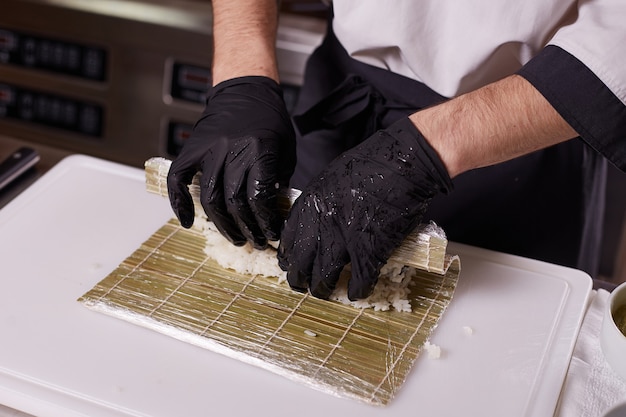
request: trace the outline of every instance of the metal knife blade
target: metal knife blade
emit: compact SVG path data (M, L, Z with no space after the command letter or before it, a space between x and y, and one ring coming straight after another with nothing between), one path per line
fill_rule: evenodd
M40 159L40 157L36 150L28 147L21 147L10 155L0 163L0 190L1 190L29 169L33 167Z

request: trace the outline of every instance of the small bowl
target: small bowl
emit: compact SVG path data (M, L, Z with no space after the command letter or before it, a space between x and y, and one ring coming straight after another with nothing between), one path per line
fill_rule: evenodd
M602 350L607 361L615 372L626 382L626 336L619 329L615 321L614 315L620 307L626 306L626 282L621 284L611 292L604 313L602 326L600 334L600 342Z

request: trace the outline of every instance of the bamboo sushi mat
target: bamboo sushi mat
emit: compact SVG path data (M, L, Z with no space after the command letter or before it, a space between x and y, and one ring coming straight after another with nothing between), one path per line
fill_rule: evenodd
M115 270L79 299L89 308L154 330L198 346L256 365L330 394L357 399L375 405L386 405L400 388L451 299L456 285L459 272L458 260L454 260L444 275L420 271L410 294L412 312L376 311L372 309L359 309L336 302L320 300L306 294L292 291L287 284L272 277L243 275L222 268L204 253L205 238L199 231L183 228L173 218L158 230Z

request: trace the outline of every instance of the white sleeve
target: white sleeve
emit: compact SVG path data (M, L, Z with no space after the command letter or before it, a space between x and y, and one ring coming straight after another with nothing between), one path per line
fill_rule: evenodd
M626 105L626 0L581 0L577 2L578 13L574 14L575 20L568 24L563 25L555 34L548 43L557 46L574 56L586 66Z

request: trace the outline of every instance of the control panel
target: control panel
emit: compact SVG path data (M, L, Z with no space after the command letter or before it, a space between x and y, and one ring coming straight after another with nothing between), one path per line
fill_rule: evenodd
M170 96L174 99L184 100L192 103L205 104L207 88L211 87L211 70L207 67L200 66L187 63L178 62L174 61L172 65L170 84Z
M102 7L102 1L1 0L0 25L0 130L4 135L140 167L152 156L176 157L203 110L211 83L212 9L211 1L177 0L176 4L162 0L134 0L132 7ZM297 97L306 59L323 37L326 22L319 19L281 15L277 39L277 57L281 81L289 110Z
M97 81L105 81L107 76L107 62L108 58L106 50L101 47L74 42L69 42L49 37L43 37L7 28L0 27L0 63L9 64L42 70Z
M61 129L95 138L101 137L103 133L103 122L104 110L102 106L88 101L74 99L57 94L52 94L29 88L25 88L0 82L0 117L9 118L56 129Z

